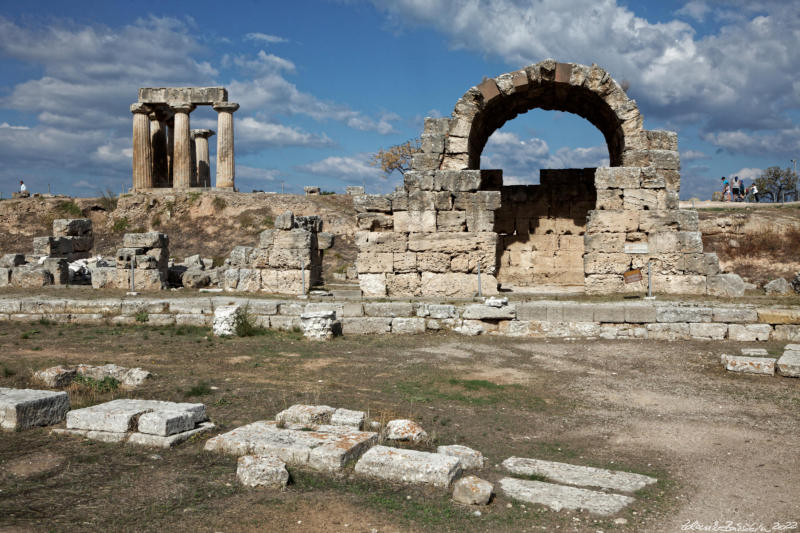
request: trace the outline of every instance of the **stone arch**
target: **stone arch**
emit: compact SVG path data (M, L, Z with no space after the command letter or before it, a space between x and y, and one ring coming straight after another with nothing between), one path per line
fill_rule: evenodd
M595 65L589 66L572 63L559 63L549 59L520 70L487 79L467 91L457 102L452 116L447 123L447 140L437 168L451 170L478 169L480 165L480 156L489 137L506 122L534 108L569 112L585 118L603 133L608 147L611 166L622 166L625 162L625 152L639 147L634 137L638 138L643 130L643 120L635 101L629 98L619 84L603 69Z

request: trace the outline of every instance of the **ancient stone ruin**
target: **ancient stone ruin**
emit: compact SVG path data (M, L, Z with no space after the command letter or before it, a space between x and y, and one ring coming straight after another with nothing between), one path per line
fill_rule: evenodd
M127 289L136 291L143 290L160 290L166 287L168 276L168 267L169 255L168 246L169 240L167 234L156 232L125 234L123 238L123 247L117 250L115 266L109 267L96 266L91 272L93 288L108 288Z
M638 106L602 68L548 60L487 80L468 90L456 104L452 117L425 120L421 152L413 156L412 170L405 174L404 188L388 195L369 195L354 197L360 231L357 235L359 280L364 296L442 296L471 297L480 291L484 296L497 293L499 287L522 292L552 288L594 293L626 292L623 273L651 264L655 291L670 293L734 295L744 290L738 275L721 274L716 254L704 253L696 211L678 209L680 165L676 133L645 130ZM490 135L509 120L534 108L571 112L584 117L605 135L611 167L541 171L540 185L503 186L502 170L480 170L480 155Z
M215 132L207 129L191 130L189 115L198 105L211 105L218 114L217 156L215 188L234 190L235 167L234 159L233 112L239 109L239 104L228 102L227 90L222 87L185 87L181 88L139 88L138 101L130 106L133 117L133 190L138 191L159 188L187 189L194 187L211 187L208 140Z

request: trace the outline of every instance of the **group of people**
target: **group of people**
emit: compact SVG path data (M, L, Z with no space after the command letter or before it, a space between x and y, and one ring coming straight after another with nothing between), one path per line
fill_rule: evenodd
M746 187L744 181L737 176L733 177L732 184L724 175L721 179L723 184L722 197L722 201L729 201L734 202L749 201L751 197L757 202L759 202L759 192L755 183L753 183L748 187Z

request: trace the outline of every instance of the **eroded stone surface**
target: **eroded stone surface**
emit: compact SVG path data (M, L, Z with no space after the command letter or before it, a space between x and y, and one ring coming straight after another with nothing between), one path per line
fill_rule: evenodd
M35 372L33 377L47 386L57 388L68 386L79 374L100 381L106 378L114 378L123 385L129 387L135 387L140 385L151 376L151 372L138 368L127 368L112 364L97 366L82 364L72 368L63 366L52 367Z
M287 409L278 413L275 418L276 422L280 425L296 424L301 426L308 427L325 424L329 424L332 416L337 409L324 405L308 405L296 404L291 406Z
M777 369L781 375L789 377L800 377L800 349L796 350L786 350L776 363Z
M502 462L503 467L513 474L520 475L541 475L556 482L587 487L597 487L624 492L634 492L650 484L655 483L657 479L640 474L596 468L528 458L511 457Z
M246 455L238 458L237 465L237 477L241 484L251 487L255 487L259 486L278 489L285 487L289 479L289 474L286 468L286 464L276 457L269 455Z
M481 452L462 445L450 445L446 446L437 446L437 453L445 455L458 457L464 470L471 469L479 469L484 467L484 458Z
M500 487L507 496L525 502L544 505L556 511L563 509L578 510L584 510L598 515L609 516L617 513L635 500L628 496L613 494L537 481L508 478L504 478L499 481Z
M323 341L332 339L334 335L334 327L336 320L336 311L306 311L300 317L301 322L305 337L311 340Z
M174 421L176 413L184 413L193 426L206 419L205 405L197 403L178 403L153 400L119 399L85 408L71 411L67 414L67 429L121 433L139 431L138 423L142 416L149 414L145 419L145 426L146 430L162 436L169 428L177 433L182 424Z
M237 318L241 313L241 306L235 304L233 305L229 305L217 307L214 311L213 332L215 336L236 336L236 324Z
M736 372L773 375L775 371L776 358L770 358L758 357L739 355L731 355L723 354L721 357L721 363L725 366L726 370Z
M493 492L493 484L475 476L470 475L460 479L454 484L453 493L453 500L459 503L470 505L487 505Z
M293 466L305 466L315 470L334 472L341 470L347 463L358 458L367 449L377 443L378 433L356 431L343 426L323 425L309 431L281 428L273 421L259 421L238 428L208 440L204 449L236 455L272 455Z
M355 472L369 477L414 484L425 484L444 488L449 487L452 482L461 472L461 465L459 459L455 457L419 451L394 448L383 446L375 446L364 454L355 465Z
M392 440L410 441L417 442L423 439L427 438L427 434L421 426L412 420L402 419L397 419L388 422L386 426L386 438Z
M28 389L16 389L0 387L0 428L7 430L23 430L38 426L45 426L62 422L70 406L68 395L64 392L59 392Z

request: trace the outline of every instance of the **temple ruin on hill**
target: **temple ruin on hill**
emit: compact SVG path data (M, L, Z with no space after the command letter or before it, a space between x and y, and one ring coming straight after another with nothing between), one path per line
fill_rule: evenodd
M130 106L133 117L133 190L139 191L157 188L186 189L196 187L209 188L211 183L208 138L216 134L212 129L190 129L190 113L199 105L211 105L218 115L216 177L214 186L219 189L234 190L235 167L234 160L233 113L239 108L239 104L228 102L227 90L222 87L187 87L183 88L139 88L138 101Z
M696 211L679 209L680 165L676 132L645 130L639 109L614 79L602 68L548 60L487 80L468 90L456 104L452 117L425 120L421 152L413 157L412 170L405 174L404 188L391 194L354 197L362 232L357 233L359 279L364 296L474 296L480 287L483 295L498 293L498 286L524 291L548 288L579 290L589 293L625 292L624 273L651 263L654 287L660 292L691 294L726 294L731 275L720 275L716 254L704 253ZM534 108L571 112L585 118L602 132L608 145L610 168L542 170L539 185L503 186L502 171L479 169L482 150L492 133L509 120Z

